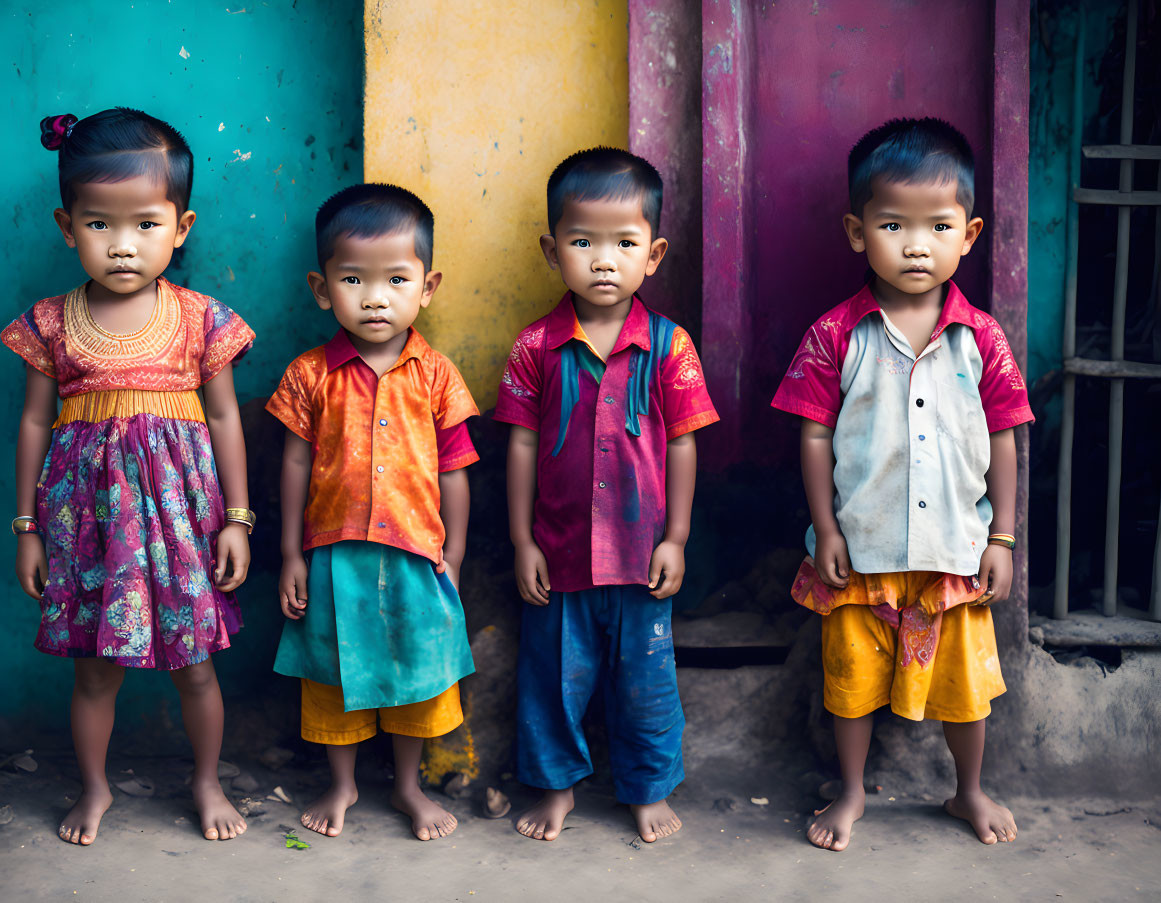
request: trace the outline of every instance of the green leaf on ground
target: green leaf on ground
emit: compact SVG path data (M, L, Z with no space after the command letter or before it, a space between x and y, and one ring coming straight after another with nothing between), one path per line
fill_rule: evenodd
M304 850L310 848L310 843L302 840L297 837L294 830L290 830L284 834L286 849Z

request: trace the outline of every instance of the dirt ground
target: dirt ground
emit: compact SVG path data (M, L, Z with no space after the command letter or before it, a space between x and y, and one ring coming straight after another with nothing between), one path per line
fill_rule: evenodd
M849 850L839 854L814 849L802 837L811 800L772 783L761 806L741 789L682 786L672 800L685 825L675 837L647 846L636 837L628 814L598 785L584 787L565 832L553 843L532 841L513 832L511 816L494 821L481 816L478 796L445 801L461 821L454 836L425 844L411 838L407 822L388 806L383 764L370 755L360 769L361 798L339 838L317 836L298 825L299 807L322 787L326 772L315 764L248 771L260 785L249 797L263 800L244 837L224 843L202 840L183 785L181 759L117 760L108 769L114 782L128 779L128 767L156 787L152 798L132 797L119 790L93 847L79 848L58 841L55 828L77 789L74 766L65 753L40 757L33 775L5 768L0 780L0 818L0 869L4 900L178 901L389 900L710 901L842 896L859 900L1099 900L1158 899L1161 875L1161 806L1090 800L1067 803L1007 798L1021 828L1017 843L987 847L977 842L966 825L945 817L934 798L892 797L888 788L870 798ZM531 798L513 783L513 815ZM311 845L305 849L287 848L288 830ZM292 798L292 805L268 799L276 785Z

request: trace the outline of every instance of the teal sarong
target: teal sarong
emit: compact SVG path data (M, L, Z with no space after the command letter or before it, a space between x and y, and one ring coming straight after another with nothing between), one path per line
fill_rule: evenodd
M447 574L437 574L431 560L398 548L368 541L346 541L315 548L309 562L307 611L302 619L285 622L274 666L275 672L342 688L346 711L403 705L433 699L474 670L461 601Z

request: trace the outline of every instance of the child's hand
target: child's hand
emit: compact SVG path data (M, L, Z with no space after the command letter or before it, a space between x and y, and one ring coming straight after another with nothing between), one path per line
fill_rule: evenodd
M229 522L220 530L217 542L217 565L214 572L214 581L217 588L224 592L229 592L238 588L246 578L250 561L250 553L246 528L240 524Z
M981 557L978 579L986 592L979 600L980 604L988 605L1006 600L1010 593L1013 577L1012 550L998 544L988 544Z
M43 541L37 533L28 533L19 535L16 559L16 573L21 587L27 595L35 599L41 599L48 574L47 560Z
M284 558L279 579L279 593L281 608L284 615L293 620L301 619L305 613L307 605L307 589L308 567L304 558L299 555L294 557Z
M441 547L440 554L440 560L435 567L435 573L446 573L458 593L460 582L460 572L461 564L448 561L444 556L444 552Z
M662 541L655 549L652 555L649 570L649 585L652 596L660 600L674 595L681 587L685 571L684 550L683 545L673 541Z
M526 602L540 606L548 605L550 588L546 558L534 541L515 546L515 573L519 593Z
M815 566L817 572L825 584L837 589L845 589L849 582L850 562L847 545L841 531L837 528L819 533L816 529L816 543Z

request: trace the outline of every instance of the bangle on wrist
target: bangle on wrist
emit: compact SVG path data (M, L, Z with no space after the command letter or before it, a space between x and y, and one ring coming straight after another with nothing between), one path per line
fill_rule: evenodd
M227 508L225 511L225 518L227 522L240 524L247 528L247 533L251 535L256 522L256 515L251 509L245 508Z
M11 523L11 529L14 535L20 535L28 533L40 534L40 527L33 516L22 515L14 518Z
M987 544L1004 546L1010 550L1014 550L1016 543L1015 536L1011 534L997 533L993 533L988 536Z

